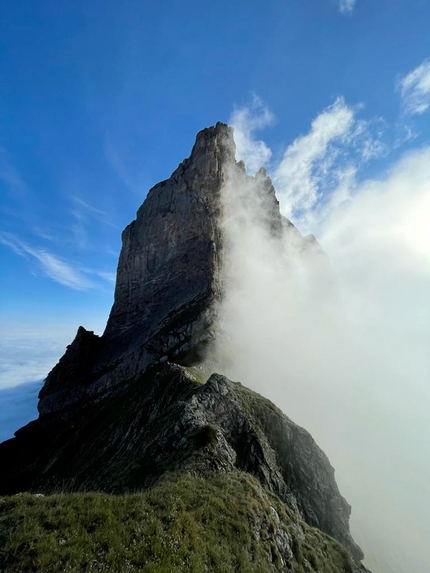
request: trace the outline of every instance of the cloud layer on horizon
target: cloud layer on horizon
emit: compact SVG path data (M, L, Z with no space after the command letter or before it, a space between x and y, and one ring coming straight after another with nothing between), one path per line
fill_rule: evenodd
M0 349L0 389L17 386L35 380L44 379L63 354L67 345L71 343L76 333L77 327L73 324L65 324L59 325L48 324L44 325L22 326L2 325L2 343Z
M0 387L0 443L13 437L14 432L38 416L37 407L38 393L42 385L42 380L31 382L14 387L4 389Z
M0 331L1 340L0 351L0 390L5 388L14 387L35 380L44 379L65 352L67 346L74 340L79 324L78 319L69 318L66 320L64 316L58 316L58 322L48 322L18 323L7 321L2 323ZM106 316L87 315L86 318L92 329L98 334L102 334L105 326Z

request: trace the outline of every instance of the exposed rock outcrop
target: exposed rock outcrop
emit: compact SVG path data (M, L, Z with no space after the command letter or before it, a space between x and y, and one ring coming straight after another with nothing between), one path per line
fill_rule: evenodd
M106 398L100 403L89 403L64 421L59 418L47 425L34 422L20 431L15 439L4 443L0 452L9 472L0 476L0 491L9 493L21 490L52 492L60 488L67 491L98 490L121 493L150 487L167 472L245 471L256 477L264 487L277 495L307 523L324 531L339 540L358 559L363 555L350 536L348 522L351 508L340 494L334 478L334 471L325 455L308 433L290 420L268 400L219 374L213 374L206 383L202 383L203 370L166 363L152 368L120 394ZM22 455L18 461L14 458L18 444Z
M267 400L221 375L205 371L200 365L213 338L218 306L223 296L222 269L224 249L223 220L229 207L220 194L227 188L234 194L236 184L258 203L258 215L274 238L291 231L304 251L319 247L313 237L305 238L281 215L272 182L263 168L253 178L247 175L242 162L236 162L233 129L223 123L199 132L190 157L182 162L170 178L151 189L135 220L124 231L113 306L104 334L99 337L81 327L65 354L49 375L40 393L39 419L17 432L15 438L0 445L0 459L4 470L0 476L0 495L22 491L97 490L115 492L135 491L153 486L168 472L200 474L216 471L248 473L289 506L299 518L338 539L358 561L363 555L349 534L350 507L340 494L334 479L334 471L325 455L306 431L296 425Z
M281 213L273 185L264 168L253 177L247 176L243 162L236 162L233 128L219 122L215 127L204 129L198 134L190 157L182 162L169 178L153 187L137 213L137 218L122 232L123 243L118 266L114 302L104 334L99 337L81 327L65 355L50 373L40 394L39 413L44 416L66 411L83 400L96 399L143 372L151 363L168 359L178 363L192 364L200 362L206 346L213 336L211 326L215 320L217 303L222 298L221 269L223 246L222 220L225 208L221 199L222 189L229 185L231 194L239 187L258 203L258 216L277 237L284 231L293 229L297 240L305 251L310 245Z
M39 411L43 416L69 407L73 401L100 395L144 371L147 366L161 358L175 356L177 360L204 345L208 327L213 321L213 303L219 296L219 274L222 240L219 224L221 207L220 194L229 170L236 167L232 127L222 124L199 132L190 157L180 164L169 179L158 184L150 190L134 221L124 231L122 236L123 244L119 260L114 302L105 332L98 342L92 340L90 353L83 340L89 341L89 335L84 336L81 328L65 356L49 375L40 395Z

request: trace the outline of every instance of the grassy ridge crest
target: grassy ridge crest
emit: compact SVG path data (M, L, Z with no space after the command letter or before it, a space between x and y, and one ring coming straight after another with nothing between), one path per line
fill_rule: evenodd
M44 497L31 494L22 494L0 498L0 570L4 573L22 573L45 572L55 573L97 571L156 573L208 572L221 573L266 573L291 571L295 573L353 573L354 566L348 554L339 543L320 531L307 526L278 498L266 490L250 475L240 472L228 473L210 473L204 476L184 474L168 476L152 489L143 492L116 496L104 493L61 493Z

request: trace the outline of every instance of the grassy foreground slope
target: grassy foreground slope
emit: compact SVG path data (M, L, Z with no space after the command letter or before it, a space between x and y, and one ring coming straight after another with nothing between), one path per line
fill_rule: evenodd
M168 477L155 487L145 492L118 496L101 493L63 493L44 497L30 494L22 494L0 498L0 570L4 573L48 572L52 573L98 571L157 573L193 572L240 573L292 572L297 573L353 573L356 569L348 554L339 543L324 533L305 524L278 498L263 488L257 480L245 473L208 473L204 478L185 474Z
M213 373L206 382L201 370L165 363L151 368L135 381L125 381L123 387L95 402L89 401L59 416L42 416L19 431L15 438L0 444L0 495L7 496L22 492L44 493L96 491L119 495L145 491L151 488L167 475L186 473L204 475L208 472L235 473L243 471L257 479L262 486L280 498L287 506L296 510L307 524L325 532L346 547L357 563L363 558L361 550L354 542L349 531L350 507L339 491L335 480L334 469L311 435L288 418L270 401L220 374Z

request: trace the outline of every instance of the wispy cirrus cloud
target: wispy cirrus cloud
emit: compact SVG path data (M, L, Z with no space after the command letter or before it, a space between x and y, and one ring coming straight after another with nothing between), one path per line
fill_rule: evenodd
M85 277L83 275L80 271L51 253L50 253L43 249L34 249L26 246L25 251L36 259L41 263L44 272L48 277L61 284L72 288L76 290L85 290L94 286L92 282Z
M351 14L355 6L356 2L356 0L339 0L339 11L343 14Z
M106 216L106 212L95 207L91 205L90 204L79 197L73 195L72 199L74 203L82 208L86 211L98 217L101 216Z
M400 92L404 111L407 115L420 115L427 111L430 106L430 58L427 58L416 68L403 77L400 78L397 83L397 88Z
M32 232L39 238L54 244L57 246L66 244L86 250L89 249L101 249L100 245L96 245L94 239L96 236L95 230L99 235L103 226L119 230L122 229L110 220L107 212L97 208L82 199L78 196L72 195L68 198L71 204L67 214L69 218L66 223L61 224L57 221L51 221L47 224L37 224L32 227ZM103 244L103 251L106 251L106 244ZM112 254L119 255L115 249Z
M80 270L43 248L35 247L30 246L15 236L9 233L2 233L0 236L0 243L10 248L14 253L25 258L30 257L38 261L45 275L58 283L76 290L85 290L94 286L94 285Z
M116 279L116 274L115 272L103 271L95 269L85 268L83 268L82 271L90 275L92 275L100 278L107 282L111 283L115 283Z
M107 219L107 213L104 211L93 206L78 196L72 195L71 199L73 206L70 212L74 220L72 228L75 238L75 242L79 247L84 249L88 247L88 224L94 220L105 225L118 229L119 227Z
M121 228L107 219L108 213L91 205L87 202L77 196L72 196L72 200L75 206L73 213L76 216L87 219L91 217L96 220L107 225L117 229Z
M124 185L128 189L134 193L136 193L137 186L135 181L125 163L122 157L112 139L108 136L106 136L105 141L105 148L106 156L112 168L120 180Z

